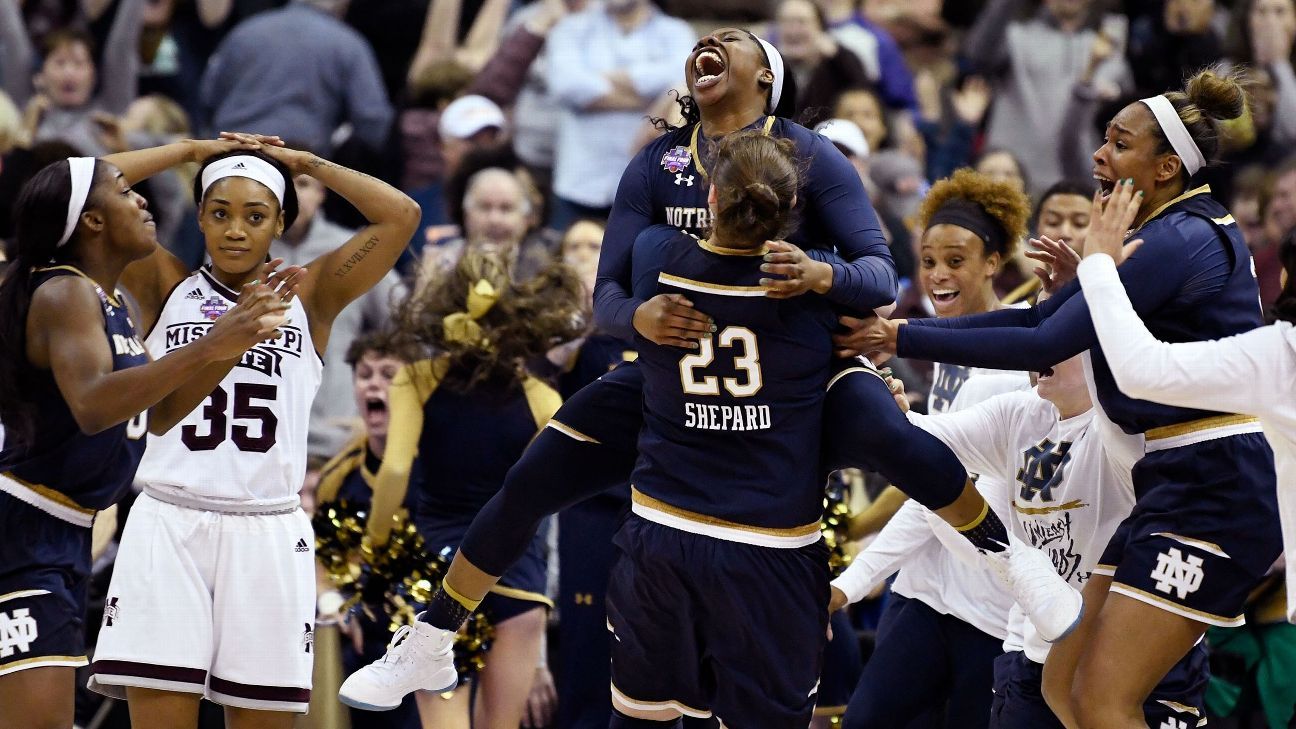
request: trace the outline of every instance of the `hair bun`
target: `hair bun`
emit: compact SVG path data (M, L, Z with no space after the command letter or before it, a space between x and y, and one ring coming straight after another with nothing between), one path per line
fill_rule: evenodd
M744 196L756 210L761 211L775 212L779 210L780 204L779 198L771 186L762 182L754 182L747 185L744 189Z
M1203 114L1218 121L1237 119L1245 114L1247 103L1247 91L1243 85L1244 77L1237 71L1226 73L1215 67L1211 67L1198 72L1188 79L1184 91L1189 101L1200 109Z

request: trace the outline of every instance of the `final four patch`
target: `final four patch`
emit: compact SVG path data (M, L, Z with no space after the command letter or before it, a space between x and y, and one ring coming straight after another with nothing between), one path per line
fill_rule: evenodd
M229 308L228 303L222 298L218 296L212 296L200 305L200 312L208 319L214 321L224 314Z
M688 148L681 146L677 146L665 153L661 161L663 168L670 173L675 174L680 172L688 167L692 161L691 154Z

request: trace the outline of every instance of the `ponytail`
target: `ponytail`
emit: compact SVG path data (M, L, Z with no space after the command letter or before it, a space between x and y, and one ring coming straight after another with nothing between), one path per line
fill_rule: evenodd
M795 144L791 140L774 138L757 131L746 131L727 135L718 146L713 182L717 190L717 206L715 226L730 235L753 242L785 238L794 228L793 206L801 177Z

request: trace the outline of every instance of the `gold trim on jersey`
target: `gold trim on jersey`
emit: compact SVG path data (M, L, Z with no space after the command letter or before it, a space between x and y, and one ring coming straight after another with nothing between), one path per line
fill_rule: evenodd
M41 595L51 594L49 590L41 589L30 589L11 592L0 596L0 603L10 600Z
M1158 207L1146 218L1143 225L1145 226L1168 208L1178 203L1203 193L1208 194L1212 191L1209 185L1203 185L1186 191L1180 195Z
M754 257L762 256L768 253L768 246L763 244L757 248L736 248L724 247L716 245L709 240L698 238L698 245L704 250L720 255L731 256Z
M1212 218L1212 222L1218 225L1223 226L1237 223L1235 219L1231 214L1229 214L1221 218Z
M675 700L659 701L647 701L630 698L621 692L613 682L610 687L613 701L627 707L641 711L652 711L671 710L695 718L710 718L712 715L710 711L694 708Z
M1054 506L1032 507L1024 507L1019 505L1014 501L1012 505L1013 510L1024 515L1040 515L1086 507L1089 505L1078 499Z
M1210 542L1180 535L1168 532L1156 532L1151 536L1158 536L1170 539L1185 545L1198 548L1220 557L1230 559L1232 558L1217 544Z
M533 602L543 605L549 609L553 609L555 606L552 600L540 593L504 586L498 584L490 588L489 592L500 596L524 601Z
M1245 615L1239 615L1233 618L1217 615L1194 609L1172 601L1164 597L1153 594L1127 584L1113 581L1110 591L1148 604L1189 619L1220 627L1237 627L1245 624Z
M820 525L817 521L801 526L789 528L770 528L747 525L695 512L675 506L645 494L632 486L632 499L633 503L682 519L702 525L730 529L779 538L801 538L820 533Z
M86 655L81 656L37 656L7 663L0 663L0 676L23 670L42 667L80 667L89 664Z
M595 444L602 444L599 440L583 433L555 419L551 419L546 425L546 427L552 428L565 435L573 439L583 442Z
M1001 301L1006 307L1024 301L1028 301L1032 294L1036 293L1041 287L1042 283L1038 277L1032 277L1017 287L1005 296Z
M698 152L698 140L701 126L700 122L695 124L692 132L688 149L692 160L697 170L706 179L710 177L704 165ZM776 121L776 117L771 115L766 117L762 131L763 135L769 135L773 125Z
M1096 564L1091 573L1103 576L1114 577L1117 567L1116 565L1104 564Z
M1145 432L1146 441L1153 441L1186 435L1216 428L1258 423L1258 418L1252 416L1231 414L1205 418L1188 422L1154 428Z
M1190 714L1195 717L1200 718L1201 714L1200 710L1196 707L1191 706L1168 700L1158 698L1157 702L1176 712Z
M844 369L839 372L830 379L827 384L825 390L829 390L842 378L850 374L858 372L862 372L870 374L882 380L885 385L885 380L880 373L869 367L860 366Z
M679 288L710 294L740 297L765 297L765 289L760 286L739 286L716 284L694 280L665 273L660 273L658 278L659 282Z
M119 308L124 307L116 291L110 293L105 290L92 278L87 274L76 267L68 264L61 264L53 266L35 268L32 273L37 273L58 270L65 270L73 272L89 281L102 291L112 305Z
M8 472L0 472L0 489L29 504L56 517L80 526L91 526L97 510L82 506L66 495L56 490L43 485L30 483Z
M820 706L817 705L813 711L813 716L818 717L839 717L845 714L847 707L846 705Z
M362 434L357 436L321 468L317 489L317 501L322 503L335 500L347 476L353 471L359 469L363 472L363 465L365 458L367 437ZM372 491L372 484L366 476L366 480Z

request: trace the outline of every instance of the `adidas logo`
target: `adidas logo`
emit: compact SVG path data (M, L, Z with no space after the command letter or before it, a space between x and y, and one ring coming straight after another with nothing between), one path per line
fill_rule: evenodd
M203 300L203 295L201 290L196 288L185 295L185 300Z
M237 162L231 169L237 170L246 169L246 165L242 162Z
M294 551L298 553L302 553L309 552L310 548L304 538L302 538L297 541Z

